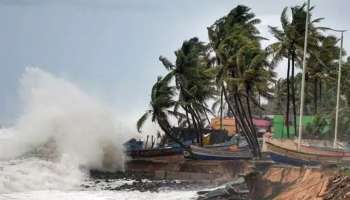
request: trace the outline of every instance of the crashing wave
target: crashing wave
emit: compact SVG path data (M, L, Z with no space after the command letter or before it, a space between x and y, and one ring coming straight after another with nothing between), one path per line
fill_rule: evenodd
M123 141L126 133L121 134L121 130L109 108L94 98L84 93L80 88L68 81L36 68L27 68L21 79L21 88L20 92L23 104L23 112L14 126L6 131L6 136L0 136L0 193L11 191L23 190L27 188L32 189L71 188L84 177L84 169L119 170L123 170L124 166Z

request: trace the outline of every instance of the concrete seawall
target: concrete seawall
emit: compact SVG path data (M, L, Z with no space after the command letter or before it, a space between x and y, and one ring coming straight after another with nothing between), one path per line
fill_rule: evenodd
M132 160L127 163L127 170L131 172L140 172L147 173L156 179L175 180L180 180L192 182L204 183L210 185L217 185L229 182L236 179L241 176L244 175L249 191L249 199L274 199L278 200L313 199L319 200L324 199L326 189L330 179L340 171L336 169L308 168L298 167L294 167L286 165L279 165L272 162L264 161L207 161L185 160L180 156L174 157L165 157L157 159L153 159Z
M187 160L183 159L183 156L173 156L169 157L162 157L158 158L146 159L131 160L127 162L126 169L131 172L139 172L150 173L156 178L160 179L179 180L200 182L204 182L218 184L223 183L231 180L235 178L241 174L245 173L251 169L251 163L246 161L207 161Z

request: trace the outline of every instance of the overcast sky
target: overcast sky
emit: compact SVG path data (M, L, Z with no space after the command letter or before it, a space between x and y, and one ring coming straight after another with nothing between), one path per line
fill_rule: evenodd
M37 66L51 73L58 75L75 83L89 93L97 96L111 106L126 119L134 120L141 115L148 105L150 89L157 76L166 73L158 60L159 54L174 59L173 52L182 45L183 40L196 36L207 42L207 35L206 28L219 18L226 14L234 7L239 4L247 4L262 22L259 27L264 37L271 38L267 30L267 25L279 26L280 13L284 7L299 4L305 1L279 0L129 0L0 0L0 124L8 124L13 122L19 114L18 81L26 66ZM350 28L350 14L348 10L350 2L346 0L315 0L311 3L316 6L314 17L325 17L323 24L333 28L346 29ZM350 48L350 33L345 33L345 49ZM280 75L284 74L281 66L278 70Z

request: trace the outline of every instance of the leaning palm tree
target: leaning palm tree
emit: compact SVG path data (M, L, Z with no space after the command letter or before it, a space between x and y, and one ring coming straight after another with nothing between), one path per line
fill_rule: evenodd
M250 60L250 51L248 46L260 49L260 40L262 39L256 26L261 20L256 19L254 13L252 13L248 7L240 5L235 8L227 15L218 20L211 26L208 29L209 38L211 47L215 53L216 58L217 74L216 81L219 88L220 86L224 98L230 111L234 116L239 127L243 135L246 139L255 157L256 156L260 156L260 148L257 139L256 131L252 123L251 116L247 113L242 101L243 95L240 88L246 88L245 82L241 83L243 79L245 69L244 68L247 63L239 64L244 60L239 60L242 58ZM250 96L253 94L247 94Z
M261 107L260 103L256 100L263 97L271 100L273 91L270 86L274 83L274 77L277 75L273 72L273 68L268 61L268 53L256 46L249 45L241 49L242 53L244 49L244 54L239 54L239 58L237 64L241 70L240 79L241 82L238 87L241 89L241 95L245 96L248 112L251 119L251 102L255 104L256 107Z
M169 85L172 78L171 73L163 78L159 76L156 82L152 87L151 94L150 109L145 112L142 116L137 122L137 130L141 133L141 129L148 117L151 117L152 122L156 122L164 133L171 139L183 147L185 147L181 141L172 133L172 128L170 124L168 119L169 115L173 115L174 114L171 109L173 108L176 102L173 100L175 95L175 88Z
M180 113L179 109L181 108L185 113L186 118L180 117L181 123L182 125L184 118L187 122L187 127L202 128L206 125L202 122L207 121L208 125L210 123L208 113L212 112L208 109L207 100L211 98L215 92L214 83L213 85L214 69L207 63L207 46L196 38L191 38L190 40L184 41L182 47L175 52L176 58L175 64L174 64L166 58L161 55L159 59L172 76L175 77L175 84L176 88L179 92L178 99L174 107L174 113ZM197 138L199 144L202 142L201 137L199 134Z

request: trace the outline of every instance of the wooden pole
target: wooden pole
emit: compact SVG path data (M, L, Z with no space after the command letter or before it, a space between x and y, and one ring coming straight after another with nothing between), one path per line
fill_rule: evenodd
M298 149L300 152L302 134L303 128L302 122L303 122L304 101L305 80L306 66L307 45L308 39L309 18L310 2L310 0L308 0L307 7L306 21L305 30L304 50L303 56L303 60L302 79L301 88L300 111L299 122L298 145Z
M340 31L341 33L341 40L339 56L339 64L338 75L337 92L336 108L335 125L335 132L334 137L333 148L337 148L337 144L338 130L338 119L339 109L340 91L341 76L342 62L342 58L343 40L343 33L346 31Z

